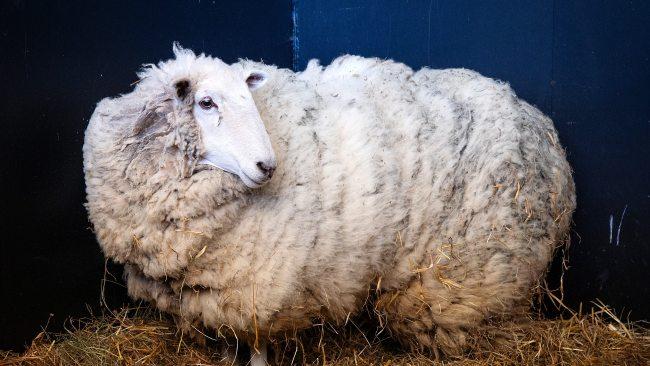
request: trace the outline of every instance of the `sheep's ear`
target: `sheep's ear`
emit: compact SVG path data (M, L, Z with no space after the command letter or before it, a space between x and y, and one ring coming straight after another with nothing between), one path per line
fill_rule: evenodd
M261 71L252 71L248 76L246 79L246 82L250 90L255 90L259 88L265 84L268 78L267 74Z
M191 85L189 80L187 79L182 79L174 83L174 87L176 95L177 98L183 101L186 101L191 91Z

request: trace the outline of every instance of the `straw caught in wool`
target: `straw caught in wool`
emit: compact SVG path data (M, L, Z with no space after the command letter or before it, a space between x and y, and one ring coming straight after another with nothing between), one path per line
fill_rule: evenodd
M191 334L227 326L255 350L263 351L264 345L323 321L337 325L361 311L370 288L380 287L375 306L395 339L418 350L451 355L461 353L474 332L495 319L508 320L521 314L557 248L565 243L576 201L571 170L553 124L541 111L517 97L509 85L466 69L415 70L395 61L345 55L324 67L313 61L300 73L246 60L231 64L175 46L175 58L145 67L139 74L142 80L127 94L99 102L85 133L84 160L89 218L106 257L124 264L129 294L176 316L180 328ZM214 142L225 137L228 143Z

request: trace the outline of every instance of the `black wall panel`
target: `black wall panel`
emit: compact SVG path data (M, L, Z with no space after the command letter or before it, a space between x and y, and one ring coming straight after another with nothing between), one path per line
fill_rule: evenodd
M0 121L2 128L0 149L3 162L0 180L3 194L0 245L0 349L22 347L47 323L50 312L54 314L50 328L55 330L68 315L87 315L86 303L97 309L104 264L103 257L89 227L84 206L84 187L81 150L85 127L95 105L101 98L129 91L141 64L171 57L172 41L180 41L182 45L220 57L230 63L241 57L266 61L285 67L291 67L291 4L287 1L26 1L9 0L0 2ZM124 291L118 286L109 286L108 300L115 306L125 300ZM120 281L119 266L111 269Z
M579 207L574 217L576 234L570 257L572 267L567 276L567 297L573 303L599 298L621 312L629 312L633 319L650 319L650 197L650 48L650 2L644 1L556 1L555 8L553 62L553 105L549 111L555 120L575 171Z

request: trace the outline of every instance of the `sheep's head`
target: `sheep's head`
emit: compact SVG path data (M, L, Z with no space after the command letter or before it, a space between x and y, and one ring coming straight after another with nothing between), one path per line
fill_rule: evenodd
M261 87L267 79L267 75L261 71L245 71L239 64L229 65L218 59L202 55L196 56L192 51L183 49L175 44L174 51L176 58L145 69L140 75L142 83L137 87L144 90L157 88L161 90L159 94L170 109L165 115L177 120L171 127L181 132L174 143L187 157L190 162L188 171L209 167L216 168L235 175L249 188L258 188L270 180L277 165L268 134L250 92ZM154 122L149 121L152 113L144 112L142 122L136 124L136 130L143 130ZM160 110L156 103L151 103L156 111ZM161 115L158 111L152 115Z
M261 87L267 77L262 71L246 71L240 64L228 65L218 59L194 53L174 46L175 58L155 65L148 65L139 73L140 79L133 92L114 98L106 98L97 105L85 134L84 155L88 211L99 241L107 257L137 265L145 275L155 278L178 277L194 254L223 229L233 224L250 196L249 188L259 187L270 180L276 163L269 137L252 97L251 90Z
M267 77L261 72L253 72L246 75L240 69L219 62L219 67L214 73L206 75L192 86L185 80L176 83L176 88L179 95L187 93L187 89L191 89L193 103L192 110L194 118L200 128L205 153L199 163L213 166L236 175L249 187L256 188L266 183L272 176L276 166L275 156L267 133L249 90L260 87Z

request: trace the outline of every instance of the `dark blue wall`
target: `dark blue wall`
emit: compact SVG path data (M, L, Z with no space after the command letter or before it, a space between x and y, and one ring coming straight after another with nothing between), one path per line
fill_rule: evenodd
M85 200L81 150L85 127L97 101L105 97L129 91L141 64L171 57L172 42L176 40L186 47L212 54L230 63L241 57L265 61L285 67L291 67L291 5L289 1L85 1L27 1L9 0L0 2L0 71L1 87L0 122L2 126L0 145L2 161L0 185L2 193L0 247L0 349L22 347L47 323L50 312L54 315L49 328L56 330L67 316L87 315L86 304L98 309L104 260L89 226L83 204ZM125 300L124 289L109 283L107 299L115 306ZM115 265L112 269L119 283L121 269Z
M650 265L650 171L648 158L650 148L650 2L641 1L329 1L295 0L294 5L294 67L302 69L310 58L319 58L324 65L340 54L349 53L395 59L416 68L427 66L435 68L462 67L474 69L488 76L509 81L519 96L536 105L553 118L574 170L578 197L578 208L574 217L575 231L570 252L570 268L564 280L567 303L574 305L599 298L619 311L630 311L633 318L650 318L650 288L647 283ZM558 272L556 267L553 275L557 281Z

